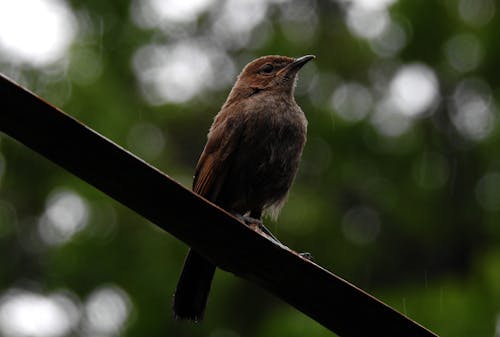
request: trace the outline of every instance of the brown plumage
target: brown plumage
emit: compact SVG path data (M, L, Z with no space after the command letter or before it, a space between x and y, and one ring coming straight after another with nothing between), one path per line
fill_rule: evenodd
M298 70L315 56L308 55L297 59L283 56L265 56L252 61L243 69L222 108L216 116L208 134L207 142L196 167L193 185L193 191L216 203L233 214L244 215L260 220L263 212L268 212L275 218L286 199L298 167L300 158L306 139L307 121L304 114L293 98ZM215 268L216 267L194 251L190 249L176 290L173 309L176 318L198 321L202 319Z

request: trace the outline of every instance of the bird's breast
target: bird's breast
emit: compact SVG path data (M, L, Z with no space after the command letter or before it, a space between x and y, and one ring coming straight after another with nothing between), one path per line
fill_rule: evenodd
M305 143L307 122L303 113L294 101L288 102L282 102L275 100L268 101L260 100L240 111L243 122L242 133L231 161L231 165L221 192L221 197L228 208L242 212L249 210L263 208L278 204L285 198L296 174L303 147Z
M294 107L279 107L273 106L274 109L264 109L254 112L255 114L249 118L248 122L245 128L245 132L240 149L241 151L240 155L247 159L242 161L246 163L247 167L257 181L264 181L269 184L280 184L288 186L295 175L306 138L306 123L304 115L298 106Z

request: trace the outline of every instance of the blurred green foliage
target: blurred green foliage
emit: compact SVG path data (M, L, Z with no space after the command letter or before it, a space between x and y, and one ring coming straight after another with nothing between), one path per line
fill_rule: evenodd
M129 1L71 0L70 5L79 33L60 61L40 68L0 54L0 70L99 132L188 186L212 119L223 102L238 71L252 58L268 54L295 56L314 54L318 57L302 71L295 96L309 119L308 141L297 180L277 223L266 221L273 232L293 250L312 252L315 261L364 289L442 336L491 336L500 334L500 172L498 111L500 43L497 36L500 26L497 3L491 0L389 1L365 1L285 0L245 2L210 1L196 12L184 12L169 1ZM73 326L72 336L89 336L90 295L104 286L122 290L129 313L124 327L106 333L127 336L328 336L332 333L261 289L224 272L216 273L205 322L197 325L172 321L171 298L187 247L111 199L2 134L0 150L0 297L14 287L45 295L64 290L83 316ZM65 229L63 221L76 221L75 229Z

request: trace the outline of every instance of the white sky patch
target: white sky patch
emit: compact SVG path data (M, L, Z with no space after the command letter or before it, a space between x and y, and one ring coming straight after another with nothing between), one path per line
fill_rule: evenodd
M0 52L6 55L9 62L17 64L27 63L36 66L44 66L55 62L63 57L75 37L77 30L76 20L71 10L63 0L0 0Z
M78 322L79 312L78 306L69 298L62 294L54 294L46 296L28 291L15 289L8 292L0 298L0 331L2 336L7 337L22 337L26 336L35 337L54 337L65 336L75 327Z

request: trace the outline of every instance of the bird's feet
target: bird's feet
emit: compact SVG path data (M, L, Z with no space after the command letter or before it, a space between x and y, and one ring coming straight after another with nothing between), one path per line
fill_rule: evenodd
M262 233L272 241L281 246L287 247L281 243L267 227L266 228L261 219L257 219L249 216L243 215L236 213L233 214L243 222L249 227ZM307 260L313 261L313 257L311 253L304 252L302 253L298 253L298 255Z
M305 259L309 260L310 261L314 261L314 259L311 253L307 252L302 252L304 253L299 253L298 255Z
M253 229L256 229L264 234L269 238L276 243L280 245L283 245L263 223L261 219L257 219L249 216L238 214L234 214L237 218L244 222L247 226Z
M242 221L247 225L249 226L255 224L259 226L263 226L263 223L261 219L254 218L249 216L243 215L237 213L233 213L236 217Z

